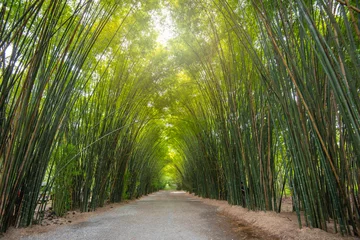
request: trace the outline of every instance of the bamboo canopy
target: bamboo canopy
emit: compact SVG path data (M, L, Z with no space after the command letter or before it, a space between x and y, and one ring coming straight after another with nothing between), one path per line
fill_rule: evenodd
M4 233L10 226L23 227L41 222L50 202L57 216L61 216L70 210L93 211L107 203L136 198L172 185L207 198L226 200L231 204L255 210L280 212L283 198L290 195L300 228L306 226L327 230L330 223L343 235L358 235L360 215L359 203L360 161L360 7L357 1L253 0L249 1L217 0L176 1L172 0L132 1L2 0L0 6L0 230ZM157 29L161 26L174 34L167 43L159 43Z

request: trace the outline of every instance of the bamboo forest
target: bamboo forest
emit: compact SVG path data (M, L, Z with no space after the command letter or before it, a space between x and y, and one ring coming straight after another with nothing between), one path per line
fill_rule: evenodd
M358 236L360 223L360 0L148 0L0 0L0 233L11 227L25 227L41 223L48 202L59 217L75 209L84 212L91 212L107 204L138 198L171 185L200 197L221 200L253 211L280 212L283 196L291 196L293 213L297 215L298 227L318 228L327 231L330 221L337 233L346 236Z

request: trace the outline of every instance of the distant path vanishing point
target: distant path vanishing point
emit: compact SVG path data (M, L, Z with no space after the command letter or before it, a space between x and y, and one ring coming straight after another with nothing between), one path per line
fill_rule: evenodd
M142 198L136 201L114 209L110 212L101 213L81 223L62 226L53 231L38 235L28 236L21 239L29 240L33 239L80 240L98 239L105 240L112 240L116 239L131 240L172 240L183 239L188 240L192 239L196 240L209 239L218 240L235 239L261 239L240 231L236 231L238 225L226 217L221 215L216 212L216 207L207 205L196 199L181 191L161 191Z

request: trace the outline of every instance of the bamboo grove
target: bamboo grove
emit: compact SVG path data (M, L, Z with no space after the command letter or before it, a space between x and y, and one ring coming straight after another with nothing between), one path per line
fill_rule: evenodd
M11 226L28 226L42 220L50 195L52 208L60 217L69 210L92 211L108 202L118 202L139 197L165 187L164 175L169 174L178 187L203 197L225 200L234 205L240 205L249 209L280 212L283 195L290 195L300 228L306 226L327 230L331 223L340 234L358 235L359 218L360 96L360 4L354 0L302 0L282 1L253 0L249 1L215 0L91 1L2 0L0 7L0 232ZM152 17L165 8L176 27L176 33L165 46L158 43Z
M230 204L240 205L251 210L280 211L282 198L285 191L290 191L300 227L304 225L327 230L330 221L335 227L335 231L345 234L358 234L359 212L359 123L360 118L359 79L359 42L359 4L355 1L233 1L183 1L173 5L174 18L181 30L176 47L186 49L189 54L178 57L184 73L195 84L191 102L188 95L183 97L179 119L174 119L173 144L183 159L180 169L184 188L201 196L227 200Z
M161 124L153 124L158 114L155 108L146 107L149 99L157 100L151 95L154 78L152 72L158 70L155 64L159 57L155 56L151 59L145 54L154 55L154 34L146 30L150 23L150 16L143 8L150 12L158 3L137 5L130 2L102 1L67 1L63 0L11 1L4 0L0 4L0 50L1 54L0 111L0 219L1 231L5 231L10 226L27 226L40 221L43 217L47 201L50 195L54 212L61 217L69 209L79 209L84 212L93 210L104 205L105 201L118 202L125 198L134 198L162 188L159 173L164 163L157 160L164 158L165 153L161 137Z

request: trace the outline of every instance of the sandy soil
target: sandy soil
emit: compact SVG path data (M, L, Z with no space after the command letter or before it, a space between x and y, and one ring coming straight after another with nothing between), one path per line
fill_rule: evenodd
M299 229L296 213L292 212L291 198L283 200L282 207L282 213L255 211L251 211L245 208L238 206L231 206L225 201L206 199L189 194L189 196L195 197L209 205L216 206L218 212L233 219L234 220L239 222L248 227L257 228L266 232L267 233L280 239L313 240L329 240L360 239L353 237L343 237L339 234L335 234L330 232L326 232L320 229L313 229L306 227ZM330 231L334 230L330 227Z

